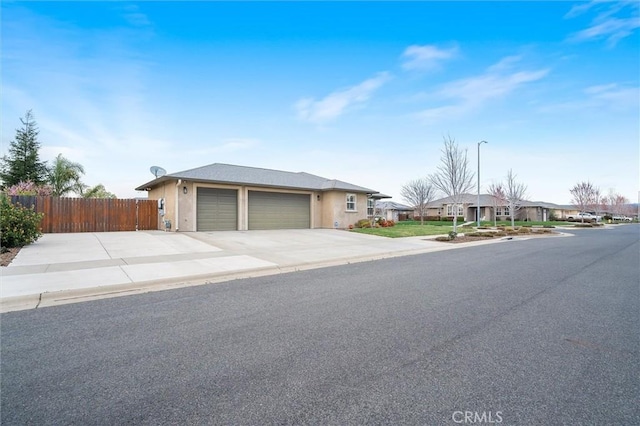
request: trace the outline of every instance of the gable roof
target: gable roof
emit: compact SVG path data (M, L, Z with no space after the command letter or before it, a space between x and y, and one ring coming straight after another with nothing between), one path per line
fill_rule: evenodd
M409 211L414 211L414 208L406 205L391 201L376 201L375 206L377 208L386 210Z
M179 179L202 182L257 186L322 191L340 190L373 194L379 193L378 191L334 179L329 179L303 172L291 172L276 170L218 163L165 175L139 186L135 190L147 190L156 186L165 181Z
M427 207L433 208L448 204L453 204L452 197L446 197L439 199L435 200L427 204ZM473 204L474 207L478 202L478 198L477 194L470 194L466 193L461 195L462 204ZM493 204L493 200L491 196L487 194L480 194L480 204L483 206L490 206Z
M524 207L540 207L549 209L564 210L572 210L576 207L569 205L559 205L552 203L540 201L532 201L524 200L519 204ZM471 207L476 207L478 202L478 198L477 194L470 194L462 194L462 204L467 204ZM447 204L452 204L453 202L451 197L446 197L430 202L427 206L431 208L437 208ZM489 194L480 194L480 205L490 207L494 205L493 197Z

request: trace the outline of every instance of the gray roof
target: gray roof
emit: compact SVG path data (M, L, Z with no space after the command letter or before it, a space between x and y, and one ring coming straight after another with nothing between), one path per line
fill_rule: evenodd
M541 207L549 209L556 209L560 210L575 209L575 206L565 205L559 205L552 203L540 201L529 201L525 200L521 202L521 206L532 207ZM462 194L462 204L467 204L471 207L477 206L478 200L477 194ZM428 207L439 207L446 204L453 204L451 197L446 197L436 200L435 200L428 204ZM489 194L480 194L480 206L493 206L494 202L493 197Z
M155 179L136 188L136 190L144 190L151 188L165 181L179 179L202 182L258 186L321 191L339 190L375 194L379 192L377 191L338 180L325 178L303 172L291 172L260 168L215 163L209 165L166 175Z
M477 205L478 199L477 194L461 194L462 204L472 204L473 206ZM426 206L430 207L439 207L446 204L452 204L453 202L452 197L447 197L438 199L431 202ZM483 206L489 206L493 205L493 201L492 197L488 194L480 194L480 204Z
M376 201L375 206L376 208L388 210L407 211L412 211L415 209L412 207L395 202L391 201Z

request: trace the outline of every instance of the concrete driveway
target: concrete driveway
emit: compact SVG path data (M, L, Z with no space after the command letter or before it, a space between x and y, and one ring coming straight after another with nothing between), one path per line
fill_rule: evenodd
M206 232L181 233L153 231L98 233L45 234L34 244L24 247L10 265L2 269L2 282L0 293L2 311L30 308L109 296L121 295L270 274L418 253L456 248L463 246L436 242L424 237L392 239L330 229L300 230Z

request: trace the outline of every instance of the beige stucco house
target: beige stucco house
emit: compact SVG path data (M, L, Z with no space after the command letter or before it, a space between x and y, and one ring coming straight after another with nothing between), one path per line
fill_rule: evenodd
M377 191L338 180L325 178L302 172L292 172L216 163L201 167L161 176L136 188L141 191L148 191L148 198L158 200L161 218L159 228L174 231L199 231L318 228L346 228L360 220L372 216L374 203L381 196Z

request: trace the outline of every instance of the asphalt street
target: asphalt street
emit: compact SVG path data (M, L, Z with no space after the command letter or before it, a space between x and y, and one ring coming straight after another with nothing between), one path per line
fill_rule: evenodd
M340 266L5 314L1 314L1 424L147 425L181 424L268 425L272 424L399 425L467 424L548 425L640 425L640 254L638 225L625 225L610 229L576 229L575 237L531 239Z

